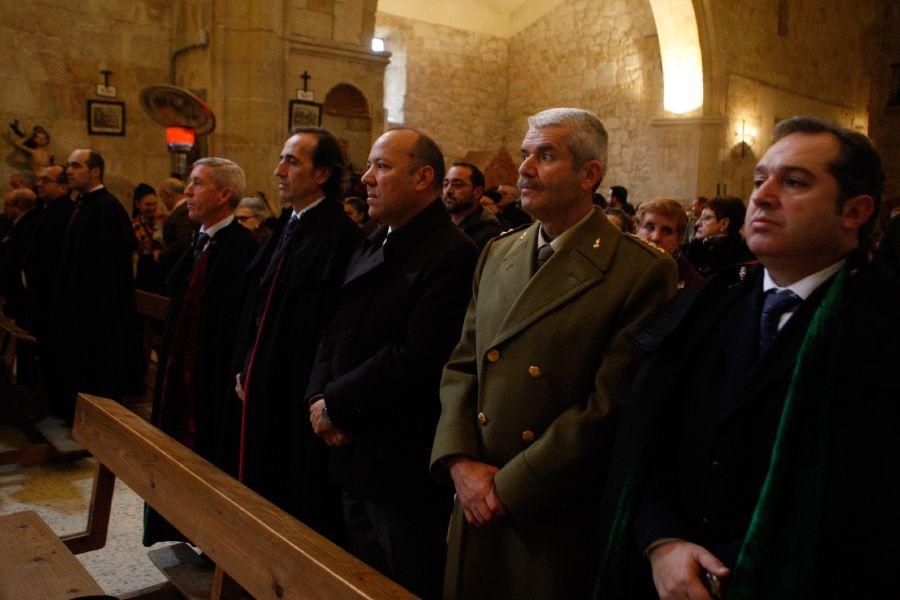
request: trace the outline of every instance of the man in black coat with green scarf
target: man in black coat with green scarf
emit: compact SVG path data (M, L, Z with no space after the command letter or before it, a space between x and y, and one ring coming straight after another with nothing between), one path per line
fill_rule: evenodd
M898 418L900 384L890 373L900 362L900 292L896 284L872 275L857 255L860 243L870 232L885 180L879 156L865 136L809 117L794 117L777 125L774 144L757 165L746 219L748 244L763 265L757 268L735 267L673 302L651 322L634 329L630 337L650 354L633 388L608 484L607 514L616 511L597 589L598 598L826 598L873 597L887 590L898 555L896 506L900 497Z

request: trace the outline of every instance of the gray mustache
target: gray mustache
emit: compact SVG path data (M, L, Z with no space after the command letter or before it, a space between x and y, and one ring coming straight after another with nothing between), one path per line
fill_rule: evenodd
M520 190L525 186L530 187L534 189L541 189L541 186L537 180L525 178L518 179L517 185Z

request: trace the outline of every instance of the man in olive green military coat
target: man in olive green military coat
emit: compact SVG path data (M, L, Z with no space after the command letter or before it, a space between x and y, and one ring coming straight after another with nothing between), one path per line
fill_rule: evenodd
M675 294L676 266L664 253L618 231L592 203L592 194L606 171L607 135L597 116L579 109L552 109L532 116L523 144L519 183L523 206L538 222L490 241L482 255L460 341L444 371L441 389L442 411L433 448L431 471L453 481L457 495L449 533L449 548L444 593L446 598L587 598L604 543L596 534L597 510L618 415L636 368L639 352L623 337L627 329Z

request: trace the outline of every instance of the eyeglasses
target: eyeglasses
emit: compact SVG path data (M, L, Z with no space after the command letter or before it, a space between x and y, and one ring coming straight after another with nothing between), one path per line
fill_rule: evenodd
M258 217L252 216L235 216L235 220L236 220L240 223L252 219L253 219Z
M442 183L444 188L451 188L455 190L464 188L468 187L472 187L472 184L468 184L463 182L459 180L446 180Z

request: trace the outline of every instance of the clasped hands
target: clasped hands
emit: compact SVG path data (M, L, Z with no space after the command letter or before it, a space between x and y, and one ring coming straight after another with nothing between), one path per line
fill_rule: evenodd
M475 461L462 456L454 456L447 459L447 463L456 491L458 500L464 511L465 517L468 523L476 527L483 527L507 514L507 510L497 493L494 483L494 475L499 469L491 465Z
M326 407L324 398L321 397L310 405L310 422L315 434L320 437L330 446L339 446L351 443L352 437L350 433L337 427L326 417L324 412Z

